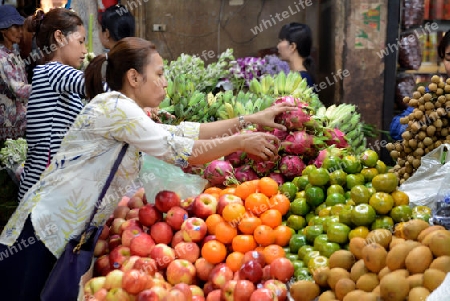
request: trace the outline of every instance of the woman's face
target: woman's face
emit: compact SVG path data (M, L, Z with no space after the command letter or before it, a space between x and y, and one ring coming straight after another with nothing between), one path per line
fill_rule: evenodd
M447 75L448 76L450 77L450 45L445 48L445 52L443 62Z
M98 29L99 35L99 39L104 49L109 49L111 48L111 44L110 35L108 29L107 29L104 31L102 31L102 28L100 24L99 25L99 31Z
M166 92L167 82L164 76L164 69L163 60L159 54L155 52L150 54L150 62L144 69L144 75L140 75L141 79L141 84L137 88L135 94L136 98L136 102L142 107L149 107L154 108L159 106L166 96Z
M19 44L21 40L23 37L23 26L19 25L12 25L11 27L2 30L3 35L5 42L6 45L10 44L12 47L12 44Z
M277 46L277 47L279 54L280 59L284 61L290 61L290 59L293 53L294 48L293 45L286 40L280 40Z
M85 35L85 30L84 26L77 26L77 30L66 37L62 47L56 50L59 51L55 57L56 59L57 55L61 63L71 66L78 69L81 65L87 52L85 41L86 40Z

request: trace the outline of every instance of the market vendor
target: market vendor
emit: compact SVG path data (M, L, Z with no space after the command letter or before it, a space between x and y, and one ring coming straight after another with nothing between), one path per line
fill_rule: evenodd
M26 125L26 107L31 91L31 86L28 82L24 62L21 58L19 52L13 46L19 44L23 36L23 29L24 19L12 5L1 5L0 8L0 102L0 148L7 138L16 139L25 135Z
M0 254L22 247L21 243L33 238L34 243L0 262L0 285L2 289L2 296L5 300L28 301L38 300L39 293L54 264L70 238L78 236L84 229L111 168L124 144L130 145L94 219L96 225L104 225L119 201L120 191L138 177L140 165L140 151L159 159L183 167L189 165L204 164L236 151L242 151L270 161L278 154L277 138L269 133L255 132L233 135L248 123L285 130L284 126L274 123L275 116L285 111L296 110L292 105L286 104L275 105L254 114L205 124L185 122L177 126L157 124L144 113L143 107L158 107L165 97L167 84L164 74L163 60L151 42L138 38L125 38L118 42L108 55L102 54L93 59L86 71L86 92L91 101L85 106L66 135L58 151L38 182L26 194L0 236ZM106 80L112 91L104 93L100 70L106 63Z
M312 42L312 32L309 26L305 24L293 22L294 23L285 24L281 29L278 36L279 42L277 46L279 54L281 60L288 62L290 70L299 72L303 78L305 78L309 87L315 87L314 72L315 74L314 66L314 62L311 56Z
M128 10L124 5L118 4L109 7L103 12L99 16L99 24L101 27L101 31L99 31L99 38L102 45L105 49L110 50L117 42L123 38L128 37L135 37L135 21L134 17Z

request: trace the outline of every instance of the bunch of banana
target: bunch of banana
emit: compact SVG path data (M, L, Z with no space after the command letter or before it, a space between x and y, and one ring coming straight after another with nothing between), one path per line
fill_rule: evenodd
M216 119L229 119L237 117L241 115L246 115L255 113L264 109L272 104L273 99L268 97L265 98L259 97L255 94L247 92L240 91L237 95L233 95L230 93L231 97L226 94L230 91L226 91L222 98L222 103L221 107L217 111Z

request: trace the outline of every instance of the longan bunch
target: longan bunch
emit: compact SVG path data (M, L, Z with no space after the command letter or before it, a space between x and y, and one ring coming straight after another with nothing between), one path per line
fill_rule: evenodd
M431 78L431 82L428 86L428 92L424 86L420 86L413 92L412 97L404 97L403 102L414 108L412 113L400 119L400 124L407 124L407 128L402 135L403 140L392 143L388 143L386 146L393 160L396 160L396 164L391 171L396 173L400 180L400 184L407 180L419 167L421 163L421 157L438 147L444 143L450 143L450 129L449 125L450 111L450 78L444 82L437 74Z

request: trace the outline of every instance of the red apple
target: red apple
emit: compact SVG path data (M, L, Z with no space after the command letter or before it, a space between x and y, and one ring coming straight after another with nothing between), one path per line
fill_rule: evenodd
M180 242L174 247L176 257L181 259L185 259L193 263L199 258L200 254L200 250L199 246L195 243L191 242Z
M123 196L121 200L120 202L119 200L118 206L127 206L128 202L130 199L130 197L124 196Z
M178 283L173 286L173 289L177 289L181 291L183 293L184 297L184 299L182 300L191 301L192 299L192 295L193 295L190 288L190 285L183 283Z
M214 288L212 282L209 281L205 283L203 287L204 295L206 296L214 290Z
M109 239L108 249L111 250L112 250L118 246L121 245L121 236L117 234L113 234L115 235L111 235L111 237Z
M176 232L173 236L171 243L172 248L173 248L179 243L184 241L183 236L183 231L180 230Z
M227 301L234 301L235 299L234 300L235 289L237 282L236 280L230 280L226 282L222 289L222 300Z
M132 197L131 197L127 204L127 206L131 209L136 209L140 208L144 206L144 202L142 197L138 196L134 196Z
M143 228L141 223L140 223L138 219L128 219L130 220L125 220L125 222L121 224L121 231L120 235L124 231L128 229L137 229L142 231L140 232L143 232Z
M200 296L204 297L204 291L197 285L190 285L189 287L191 291L193 297L196 296Z
M215 266L215 265L207 261L205 258L201 257L202 258L198 258L195 262L196 273L198 278L203 281L208 281L210 275Z
M151 236L145 233L140 233L140 234L132 239L130 245L130 250L132 255L137 255L143 257L147 257L149 256L152 249L155 245L155 243Z
M195 295L192 297L192 301L205 301L205 297L203 296Z
M241 198L232 194L224 194L220 196L218 200L217 210L216 214L217 213L221 215L223 210L227 204L236 203L243 205L244 205L243 202Z
M111 271L109 255L105 254L96 259L96 260L94 264L94 270L97 275L105 276Z
M181 230L181 226L184 221L188 218L188 212L182 208L178 206L174 206L176 207L173 207L168 211L165 219L167 224L175 231Z
M124 261L120 269L125 272L129 270L134 269L135 262L142 257L139 256L133 255Z
M95 300L100 301L105 301L106 299L107 293L108 295L108 290L104 288L101 288L100 290L96 292L93 296ZM90 298L89 300L91 300Z
M235 301L248 301L250 298L252 294L256 289L254 284L251 281L247 280L238 280L236 284L234 298Z
M122 230L121 231L121 226L126 220L123 218L115 218L112 223L112 224L110 228L110 234L112 235L116 234L120 235Z
M132 269L125 272L124 273L122 281L122 286L124 290L131 294L137 294L142 291L146 288L147 280L147 274L146 274L134 269Z
M160 270L162 269L166 269L170 263L176 259L175 251L170 247L165 244L161 243L157 243L153 248L150 253L150 257L156 261L158 269Z
M276 301L277 299L277 297L274 292L267 288L257 288L252 294L250 298L250 301Z
M127 206L118 206L114 209L113 214L114 218L121 218L125 219L127 215L130 210L131 209Z
M181 200L179 196L179 195L172 191L164 190L159 192L158 192L155 197L155 205L158 210L164 213L167 213L171 208L176 206L180 206Z
M287 300L288 290L286 284L279 280L268 280L264 282L264 287L269 289L272 290L277 297L278 299L278 301L283 301Z
M131 209L127 214L125 218L126 220L137 219L138 221L139 217L139 210L141 209L137 208L133 208L135 209Z
M263 275L261 280L263 281L271 279L271 269L270 265L266 265L263 269Z
M260 264L255 260L250 260L242 265L239 271L239 278L243 280L249 280L254 283L257 283L261 281L263 274L262 268Z
M121 241L123 246L129 247L132 239L141 234L143 231L137 228L132 228L134 229L128 229L124 230L121 236Z
M218 201L216 197L210 194L204 193L202 193L196 197L194 201L193 210L194 215L197 217L204 219L213 214L216 213L217 209Z
M210 276L209 279L213 284L214 288L216 288L222 289L226 282L227 282L233 279L234 274L232 270L227 266L224 264L218 264L212 271Z
M139 257L139 258L135 263L133 268L141 271L151 276L154 276L158 268L157 265L156 261L154 259L147 257Z
M100 233L99 239L107 240L109 236L110 232L110 227L105 225L102 230L101 235Z
M262 267L264 267L266 263L264 253L260 251L248 251L244 254L243 263L253 260L257 261L261 266Z
M187 300L184 295L183 292L178 289L174 288L172 288L168 293L162 300L163 301L172 301ZM191 300L190 298L189 301Z
M145 190L144 187L141 187L137 190L136 190L133 196L143 198L145 194Z
M130 295L122 288L114 288L108 292L106 299L107 301L111 300L118 301L129 301L130 299Z
M207 295L206 301L221 301L221 299L222 291L219 289L215 289L217 290L214 290Z
M294 274L294 266L292 262L289 259L285 258L277 258L270 264L271 268L270 269L271 277L272 277L283 282L286 282L290 280Z
M192 284L196 274L196 270L193 264L186 260L182 259L176 259L171 262L167 268L166 274L167 280L170 284L174 285L180 283Z
M165 222L156 222L150 229L150 234L156 243L162 243L167 244L167 245L171 243L173 235L173 231L171 227Z
M125 261L127 259L131 256L130 249L129 247L122 246L118 246L111 251L109 255L111 269L120 269L122 265Z
M99 239L96 244L94 250L94 256L96 257L100 257L98 256L104 255L108 253L108 243L107 241L103 239Z
M159 301L163 299L167 294L167 290L161 287L151 287L153 288L143 290L137 295L136 300L137 301Z
M106 277L102 276L98 277L95 277L88 280L84 286L84 292L90 295L93 295L98 291L103 288L104 285L106 280Z
M193 208L195 197L189 197L181 201L180 206L182 208L188 212L188 216L192 216L193 212Z
M143 225L149 227L156 223L157 222L163 219L163 216L161 212L157 210L155 206L152 204L147 204L139 209L139 220L142 224Z
M154 278L153 280L154 284L154 286L159 286L167 290L170 290L172 287L172 285L163 279Z
M117 270L113 270L105 276L105 281L103 285L103 287L109 290L115 288L122 288L122 281L124 273L123 271L119 270L115 269Z
M181 231L183 231L183 237L184 241L189 242L200 242L205 236L207 232L207 228L206 224L203 219L196 217L192 217L194 218L189 218L183 222L182 226L181 227Z

